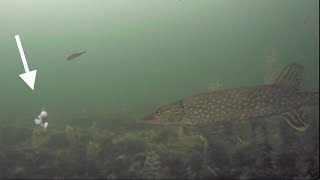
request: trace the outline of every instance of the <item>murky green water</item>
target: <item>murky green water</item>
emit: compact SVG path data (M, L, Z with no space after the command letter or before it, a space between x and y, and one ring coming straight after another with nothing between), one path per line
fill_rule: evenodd
M297 62L305 67L305 80L304 89L310 91L319 91L319 2L315 0L306 1L294 0L277 1L233 0L176 0L106 1L92 0L48 1L30 0L26 1L10 0L1 0L0 5L0 148L0 178L28 177L33 178L187 178L289 178L308 179L319 178L319 124L318 108L314 110L310 117L314 120L306 133L296 132L280 119L275 117L260 122L254 132L253 139L246 143L241 144L227 124L224 128L197 130L186 133L179 127L164 127L136 124L135 120L162 105L178 99L211 89L218 89L259 85L271 82L288 63ZM14 35L20 36L30 70L38 70L34 92L18 77L24 70L15 40ZM33 122L43 107L48 113L49 127L45 133ZM71 61L65 60L70 54L86 50L85 54Z

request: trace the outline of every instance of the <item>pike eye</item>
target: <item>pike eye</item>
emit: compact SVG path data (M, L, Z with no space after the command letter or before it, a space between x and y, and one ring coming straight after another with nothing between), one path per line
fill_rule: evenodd
M161 111L160 113L160 110L156 110L156 114L159 115L160 115Z

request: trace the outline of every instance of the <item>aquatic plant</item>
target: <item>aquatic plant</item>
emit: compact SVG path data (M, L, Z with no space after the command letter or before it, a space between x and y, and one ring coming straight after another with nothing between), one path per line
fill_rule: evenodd
M97 143L92 141L89 141L86 147L86 150L87 158L94 159L92 158L97 158L98 154L101 152L101 148L100 144Z
M213 81L209 84L209 88L207 89L214 91L223 89L223 85L224 87L223 83L220 82L222 81L216 80L214 81Z
M76 141L77 137L77 135L76 130L72 127L68 125L66 125L65 130L66 137L69 142L73 142Z
M37 128L36 127L32 133L31 142L31 144L33 149L38 150L42 147L44 147L48 144L49 136L43 132L43 129Z
M159 156L154 152L152 151L148 151L147 154L146 158L144 162L143 170L143 174L144 178L151 179L157 179L161 178L161 164Z
M271 48L271 49L267 56L266 57L266 71L264 77L264 83L267 84L272 84L277 77L278 76L281 65L277 57L275 48Z
M314 121L306 133L296 133L283 122L276 118L272 118L263 123L263 121L256 121L252 123L252 136L247 144L239 143L236 134L231 128L225 130L221 127L207 128L187 134L180 129L171 127L165 128L140 128L131 129L127 127L116 129L103 128L94 123L90 126L83 127L67 126L63 128L52 128L45 133L38 129L20 129L25 137L13 136L10 140L10 133L5 133L11 129L1 131L2 141L0 152L0 162L7 166L0 166L0 178L55 178L59 179L68 178L78 179L83 178L98 178L121 179L135 178L152 179L159 178L170 179L177 178L188 179L259 178L263 177L276 178L305 179L312 179L319 176L319 133L318 121ZM318 119L316 114L311 118ZM224 128L229 128L228 124Z

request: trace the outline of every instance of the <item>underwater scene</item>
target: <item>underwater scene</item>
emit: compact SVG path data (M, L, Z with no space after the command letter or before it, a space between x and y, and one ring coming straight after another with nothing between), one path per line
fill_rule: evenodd
M0 179L297 179L319 179L319 0L270 0L266 1L248 0L86 0L23 0L0 0Z

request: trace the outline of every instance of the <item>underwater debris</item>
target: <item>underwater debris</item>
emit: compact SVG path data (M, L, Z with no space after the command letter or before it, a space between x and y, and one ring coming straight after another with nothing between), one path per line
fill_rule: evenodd
M40 126L45 130L47 129L48 125L47 119L48 117L48 113L42 109L41 113L37 116L39 117L35 119L35 123Z

